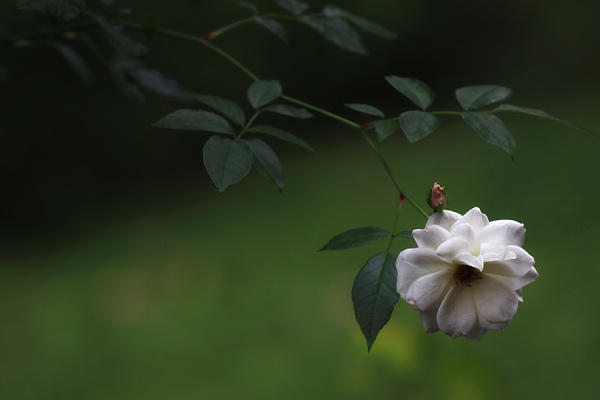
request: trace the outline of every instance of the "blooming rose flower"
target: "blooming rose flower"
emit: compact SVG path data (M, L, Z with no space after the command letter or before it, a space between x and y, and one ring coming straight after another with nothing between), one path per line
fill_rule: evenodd
M523 224L510 220L490 221L476 206L463 216L448 210L434 213L428 220L425 229L415 229L412 234L419 248L405 249L399 254L396 264L398 273L397 292L414 309L420 311L423 325L427 332L441 331L454 338L463 335L468 338L480 340L487 330L499 330L505 328L516 312L518 304L523 301L521 288L537 279L538 273L534 267L535 259L522 248L525 232Z

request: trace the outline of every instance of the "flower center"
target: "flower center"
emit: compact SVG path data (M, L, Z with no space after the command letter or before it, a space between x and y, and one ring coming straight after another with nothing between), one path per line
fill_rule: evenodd
M472 287L472 282L482 279L482 273L477 269L468 265L457 265L454 271L453 276L455 284L463 286Z

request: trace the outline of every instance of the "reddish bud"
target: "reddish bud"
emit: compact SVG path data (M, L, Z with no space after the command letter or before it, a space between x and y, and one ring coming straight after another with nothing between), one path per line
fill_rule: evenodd
M436 212L441 211L446 207L447 203L447 196L445 192L445 187L440 186L438 183L434 183L427 197L427 201L430 207Z
M398 204L401 206L403 206L405 201L405 197L404 194L400 194L399 198L398 199Z

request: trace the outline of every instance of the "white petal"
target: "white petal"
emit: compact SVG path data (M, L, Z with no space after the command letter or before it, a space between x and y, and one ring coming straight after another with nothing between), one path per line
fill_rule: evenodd
M444 210L440 212L436 212L431 216L430 216L426 224L426 228L432 225L438 225L447 230L449 230L456 220L457 220L462 216L454 211Z
M423 276L413 282L407 293L406 301L413 306L411 308L421 311L429 309L433 306L439 305L447 293L452 282L450 269L446 269Z
M482 213L478 207L475 207L470 210L467 213L457 220L453 226L453 228L458 226L463 223L470 224L476 232L482 229L490 223L486 215Z
M512 220L497 220L495 221L491 221L480 233L479 241L489 243L498 244L522 246L525 238L525 230L524 225Z
M519 302L519 298L515 290L486 275L478 284L473 286L473 296L477 310L479 323L484 329L503 329L516 313Z
M483 256L475 256L469 253L461 253L456 256L454 260L455 265L457 263L461 265L467 265L482 271L484 267Z
M397 291L402 298L406 300L408 290L415 280L437 271L449 268L449 265L437 256L433 250L429 249L422 249L407 249L401 252L398 257L396 262L396 266L398 274L397 283Z
M428 248L436 250L438 246L449 238L449 232L445 229L437 225L432 225L423 229L417 229L413 230L413 236L419 248L420 247Z
M489 262L498 261L504 259L508 259L512 257L516 258L516 254L515 256L513 252L510 256L506 256L506 246L498 244L482 243L480 246L480 255L482 255L485 262Z
M463 335L469 338L477 340L481 339L485 331L478 323L477 314L471 290L463 288L454 284L441 304L437 316L437 322L440 329L447 334L454 338Z
M440 244L435 253L448 263L452 263L458 254L465 253L469 251L469 243L465 239L459 238L452 238Z
M503 257L497 261L489 262L485 264L485 273L511 277L521 277L528 273L535 263L535 259L521 247L511 245L506 247L506 251L504 257Z
M439 331L439 327L437 321L437 315L439 304L438 307L433 307L430 309L425 311L421 311L420 316L421 321L425 331L428 333L433 333Z
M461 238L466 240L470 243L474 242L475 237L475 233L473 227L469 224L464 223L460 224L455 224L452 228L452 230L450 234L450 238Z

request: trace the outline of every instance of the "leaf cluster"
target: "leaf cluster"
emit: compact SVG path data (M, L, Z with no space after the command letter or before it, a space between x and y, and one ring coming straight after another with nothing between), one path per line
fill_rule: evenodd
M307 110L286 104L272 103L282 96L282 88L278 81L259 80L249 86L246 93L248 102L253 110L253 116L248 120L242 107L233 101L212 95L202 94L192 94L194 99L217 112L195 109L179 109L165 116L154 124L155 127L170 129L213 132L226 135L225 137L218 135L211 136L203 147L203 160L207 171L215 185L221 193L229 187L243 179L254 165L257 170L273 182L281 192L284 186L282 165L274 150L262 140L254 137L266 135L288 142L313 152L313 148L301 138L285 130L269 125L255 125L256 120L262 113L272 113L300 119L308 118L312 116Z
M382 141L400 129L409 141L413 143L426 137L438 129L440 125L439 115L460 115L465 123L477 133L483 140L504 150L513 158L514 157L515 139L504 123L496 114L510 112L543 118L577 127L574 123L557 118L542 110L533 109L502 103L512 95L512 90L503 86L489 85L468 86L460 88L455 91L456 98L463 111L432 111L428 110L435 100L434 92L427 84L415 78L394 76L387 76L386 80L395 89L421 109L402 112L399 116L386 119L385 114L377 107L361 103L345 104L350 109L379 118L364 126L368 128L374 128L378 140ZM499 103L495 108L488 108Z
M367 55L368 53L360 35L359 30L385 39L391 40L397 37L396 33L362 17L353 14L338 7L328 5L323 8L320 13L307 13L310 7L308 3L295 0L273 0L280 7L290 15L284 16L276 14L260 14L258 6L247 1L235 0L238 5L250 10L255 14L253 18L255 22L275 35L284 42L288 44L288 36L285 27L277 19L296 20L308 26L320 34L329 42L344 50L363 55Z

